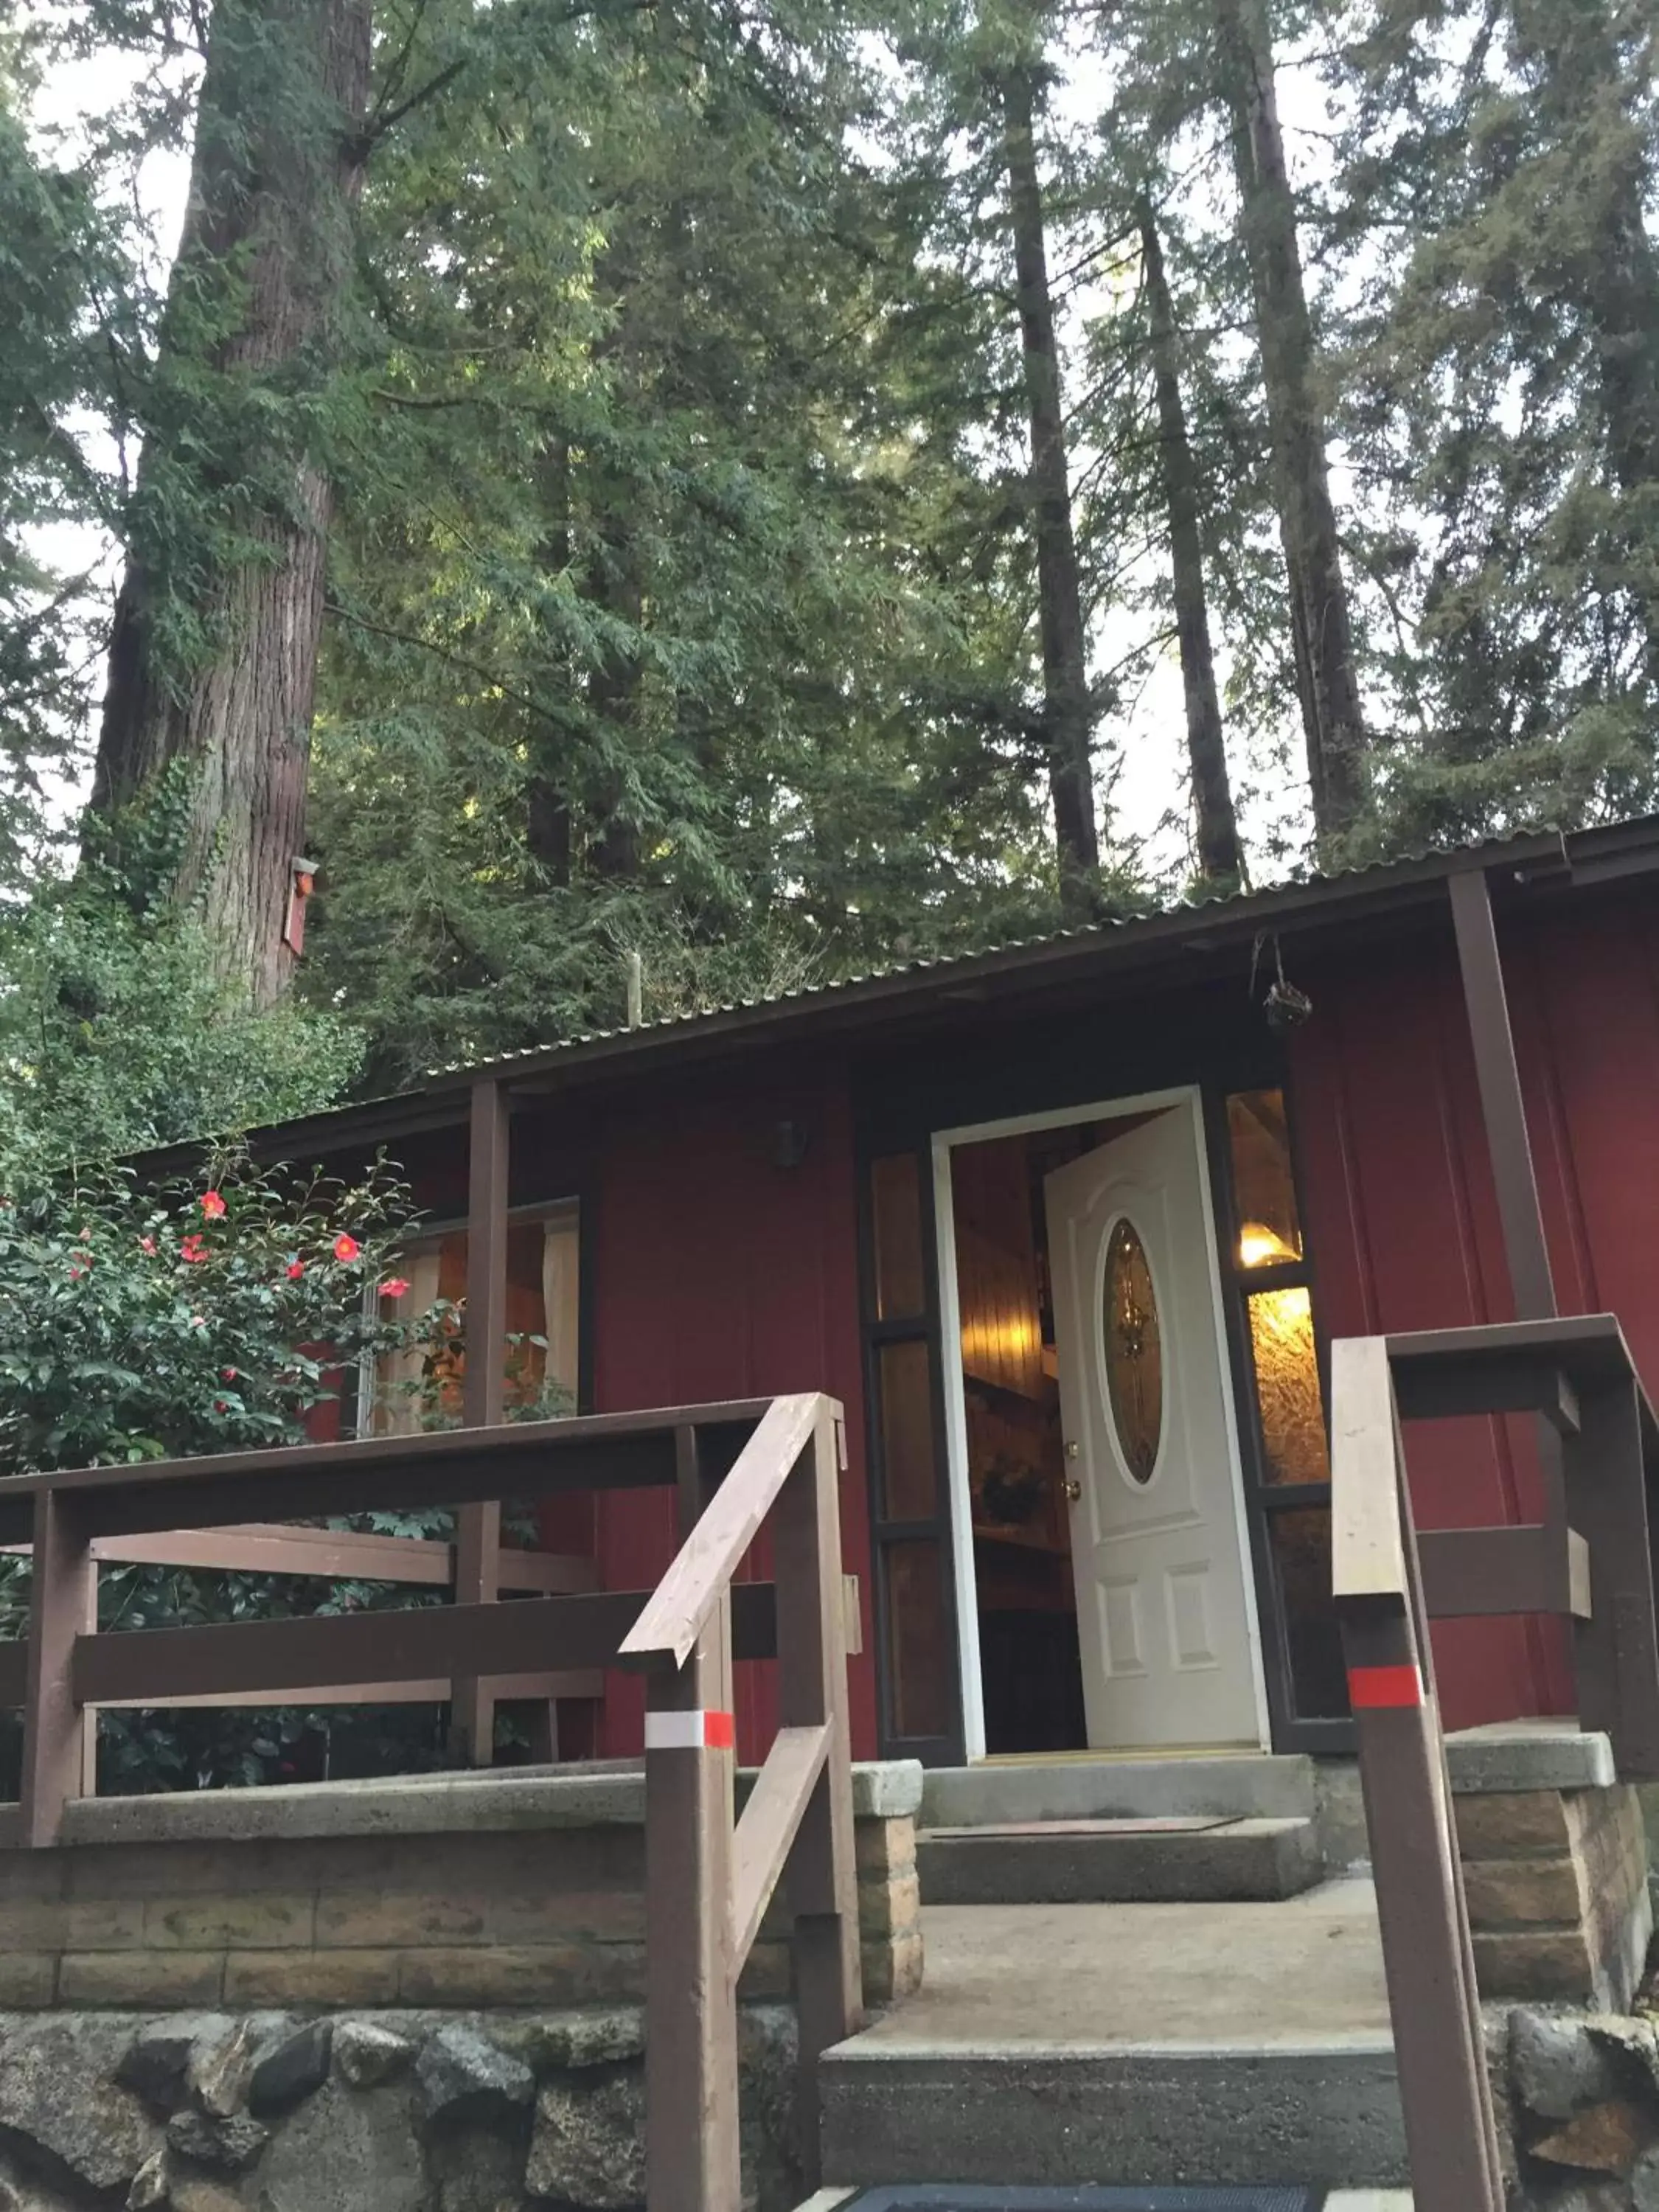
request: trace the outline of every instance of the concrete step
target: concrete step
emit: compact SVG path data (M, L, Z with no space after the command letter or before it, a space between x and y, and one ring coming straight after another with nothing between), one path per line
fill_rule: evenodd
M1323 1869L1314 1822L1309 1819L1218 1819L1189 1815L1187 1822L1080 1820L933 1829L918 1838L918 1868L923 1906L1011 1904L1274 1900L1297 1895L1319 1881Z
M1276 1903L1036 1904L925 1908L927 1977L921 1993L824 2057L820 2069L823 2179L838 2185L921 2182L1020 2185L1401 2187L1408 2179L1373 1898L1368 1882L1349 1880Z
M1138 1758L1109 1757L982 1762L970 1766L929 1770L924 1779L921 1825L928 1827L995 1826L1043 1820L1143 1817L1307 1818L1316 1812L1315 1762L1304 1756L1243 1753Z

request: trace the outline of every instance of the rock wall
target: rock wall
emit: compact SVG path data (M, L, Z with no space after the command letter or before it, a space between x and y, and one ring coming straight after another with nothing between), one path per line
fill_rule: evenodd
M1512 2204L1546 2212L1659 2212L1659 2023L1644 2015L1521 2008L1488 2019L1489 2049L1505 2138L1505 2159Z
M0 2015L0 2212L623 2212L643 2203L643 2032L638 2010L623 2008L477 2014L387 2009L306 2021L279 2014L178 2013L160 2019L96 2011ZM787 2008L757 2007L740 2014L745 2205L758 2212L787 2212L803 2195L793 2137L793 2019Z

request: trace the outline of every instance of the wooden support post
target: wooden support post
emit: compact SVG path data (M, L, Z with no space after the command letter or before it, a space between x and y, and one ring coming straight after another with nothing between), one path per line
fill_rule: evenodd
M825 1401L809 1444L781 1492L773 1519L775 1573L778 1592L779 1725L807 1728L828 1722L831 1733L827 1757L798 1830L786 1873L787 1894L794 1921L794 1963L799 2024L798 2136L806 2187L817 2187L817 2061L823 2051L854 2032L863 2016L846 1680L845 1619L840 1550L838 1455L834 1409Z
M75 1702L71 1672L76 1638L96 1627L97 1571L82 1518L61 1494L46 1492L36 1498L21 1786L22 1839L31 1846L47 1846L59 1842L64 1803L85 1792L90 1756L86 1741L92 1717Z
M1450 877L1449 889L1468 1021L1516 1316L1524 1320L1552 1318L1558 1310L1487 880L1484 870L1474 869Z
M471 1108L465 1343L463 1420L466 1426L494 1426L504 1414L504 1346L507 1331L507 1252L510 1114L505 1091L498 1082L484 1079L473 1085ZM500 1503L491 1501L461 1506L457 1518L455 1599L458 1604L495 1602L499 1594ZM487 1680L458 1677L452 1687L451 1741L455 1754L476 1765L489 1765L494 1757L495 1698Z
M1643 1458L1640 1385L1632 1377L1582 1394L1579 1432L1564 1440L1569 1516L1588 1548L1591 1594L1590 1616L1573 1622L1579 1723L1585 1730L1605 1730L1610 1737L1619 1776L1625 1780L1659 1780L1659 1623L1656 1620L1653 1545Z
M730 1711L714 1705L720 1663L706 1634L682 1668L648 1678L646 1729L647 2197L650 2212L737 2212L741 2203L735 1983L732 1956L732 1803L733 1758Z

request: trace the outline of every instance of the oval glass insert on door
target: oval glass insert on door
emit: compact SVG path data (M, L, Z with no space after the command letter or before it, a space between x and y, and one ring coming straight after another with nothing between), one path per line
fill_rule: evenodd
M1107 1394L1119 1455L1131 1479L1139 1485L1149 1483L1156 1469L1164 1426L1164 1377L1160 1320L1152 1275L1142 1239L1127 1216L1118 1218L1107 1243L1102 1284L1102 1335Z

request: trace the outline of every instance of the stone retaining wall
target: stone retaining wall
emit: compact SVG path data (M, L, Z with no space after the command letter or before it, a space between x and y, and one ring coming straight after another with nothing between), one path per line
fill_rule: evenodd
M71 1808L61 1847L0 1852L0 2006L8 2008L459 2007L571 2006L637 2002L644 1996L643 1778L635 1771L511 1775L82 1802ZM913 1838L921 1769L891 1762L859 1769L854 1778L861 1948L866 2002L888 2003L920 1986L923 1954ZM791 1989L787 1919L775 1905L752 1953L739 1993L749 2002L787 1998Z
M0 2014L0 2205L13 2212L617 2212L644 2200L642 2021L635 2008L566 2013L435 2014L392 2009L321 2019L213 2012L145 2020L118 2013ZM787 2212L802 2193L792 2120L793 2021L787 2008L755 2008L741 2016L744 2201L755 2212Z
M1580 1999L1613 2011L1628 2004L1643 1975L1653 1929L1645 1826L1637 1790L1617 1780L1607 1737L1545 1727L1469 1731L1448 1741L1455 1813L1480 1991L1484 1998Z

